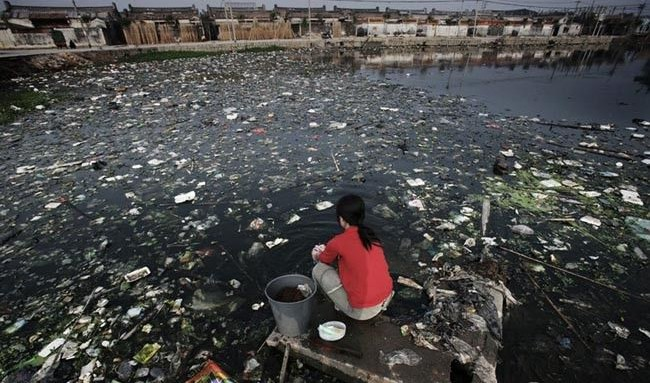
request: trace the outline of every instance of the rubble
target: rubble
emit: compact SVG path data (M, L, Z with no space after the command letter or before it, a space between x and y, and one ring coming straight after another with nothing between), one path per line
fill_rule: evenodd
M416 352L410 349L402 349L389 352L384 354L383 351L380 351L380 360L387 365L391 369L396 365L402 364L410 366L415 366L419 364L422 359Z

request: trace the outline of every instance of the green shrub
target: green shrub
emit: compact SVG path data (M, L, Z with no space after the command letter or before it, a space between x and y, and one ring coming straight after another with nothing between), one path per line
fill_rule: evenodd
M0 125L11 123L18 117L35 109L36 105L43 105L48 103L49 97L45 94L29 90L10 90L0 93Z

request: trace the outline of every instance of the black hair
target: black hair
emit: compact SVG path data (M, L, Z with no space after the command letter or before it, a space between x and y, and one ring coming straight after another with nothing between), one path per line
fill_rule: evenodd
M356 195L348 194L339 199L336 206L336 211L337 219L340 217L344 219L349 224L358 227L358 231L361 242L366 250L370 250L373 244L381 246L381 241L372 229L363 224L365 217L365 204L362 198Z

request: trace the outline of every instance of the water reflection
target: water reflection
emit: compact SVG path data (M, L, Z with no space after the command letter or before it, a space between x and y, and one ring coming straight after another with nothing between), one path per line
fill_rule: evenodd
M524 49L520 50L487 48L464 50L453 50L445 49L418 51L349 52L330 58L336 62L350 66L359 73L381 81L387 81L417 89L425 89L434 93L459 96L483 102L492 113L535 116L553 120L565 120L584 123L592 122L613 123L621 125L629 124L632 118L644 116L648 110L650 90L650 51L638 51L597 47L577 49Z
M567 73L581 73L591 68L606 65L613 66L610 75L615 75L617 65L641 59L650 60L649 51L627 51L615 49L544 49L511 51L484 48L464 51L432 50L413 52L405 52L385 51L377 53L366 53L357 51L340 55L333 60L342 63L352 63L359 69L418 68L425 72L428 68L435 67L441 70L453 70L464 71L472 67L507 68L513 70L519 67L523 69L536 68L550 68Z

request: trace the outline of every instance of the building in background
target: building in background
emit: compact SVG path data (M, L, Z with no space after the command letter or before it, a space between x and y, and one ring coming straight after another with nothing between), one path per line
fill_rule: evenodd
M188 7L134 7L130 5L122 14L124 35L128 44L132 45L163 44L187 42L197 42L206 40L206 35L203 28L203 24L198 11L194 6Z
M267 10L264 4L260 6L253 2L225 2L223 7L215 7L207 6L206 17L211 26L210 30L216 32L219 40L256 40L279 39L289 39L294 37L290 25L277 16L276 10Z
M117 45L125 43L120 24L120 16L114 4L105 6L83 7L63 7L14 5L4 0L5 10L2 17L3 24L0 28L0 48L54 47L99 47L107 45Z
M311 8L274 6L271 10L256 2L223 2L220 7L208 6L203 10L192 7L135 7L131 5L120 12L115 5L91 7L61 7L14 5L5 0L6 10L0 19L0 48L67 47L97 47L122 44L141 45L197 42L216 40L226 41L255 40L360 36L394 37L398 36L454 38L467 37L497 38L502 37L554 37L587 35L591 36L649 34L649 18L641 16L643 6L632 12L613 12L614 8L600 7L541 12L524 9L497 11L483 9L476 11L405 10L389 8L341 8L336 6L328 10L325 6Z

